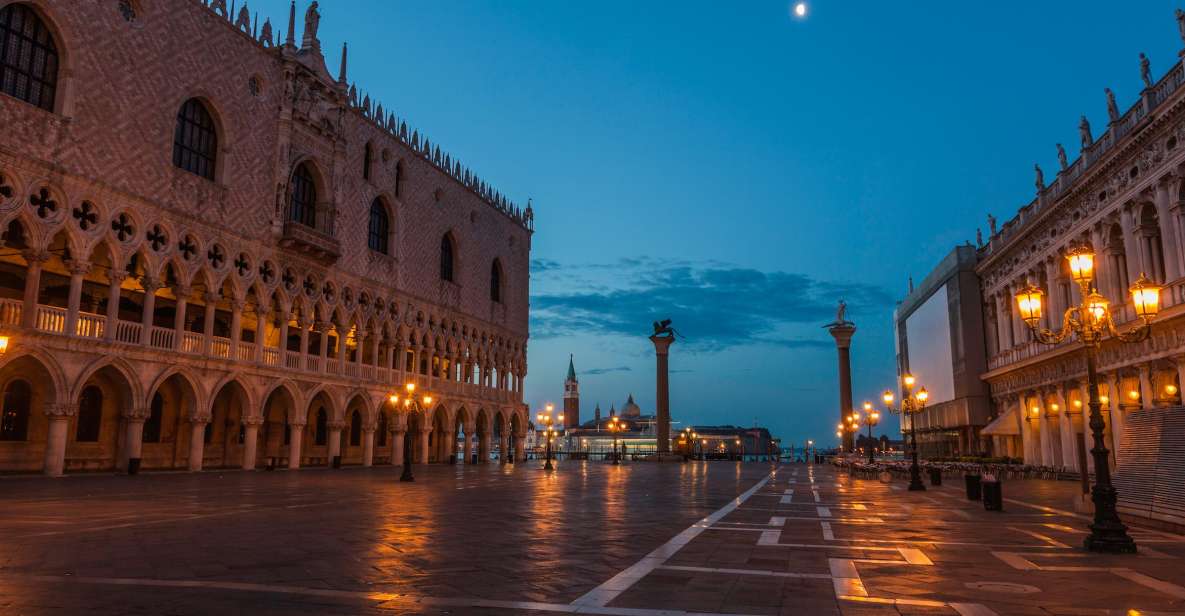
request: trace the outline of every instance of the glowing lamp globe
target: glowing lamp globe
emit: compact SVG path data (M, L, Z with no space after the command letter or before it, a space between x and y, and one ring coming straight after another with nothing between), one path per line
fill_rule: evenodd
M1159 299L1161 287L1142 275L1133 285L1130 290L1135 308L1136 315L1144 319L1150 319L1155 317L1159 310Z
M1031 327L1036 327L1042 316L1042 306L1044 291L1031 282L1027 287L1018 292L1016 296L1019 314L1022 320Z
M928 391L923 387L917 392L916 396L919 401L923 403L927 402L928 396Z
M889 390L885 390L882 395L882 399L887 406L891 406L894 400L894 396L893 392Z
M1092 280L1093 276L1094 252L1087 246L1080 246L1071 250L1066 256L1070 268L1072 280L1081 284L1088 283Z

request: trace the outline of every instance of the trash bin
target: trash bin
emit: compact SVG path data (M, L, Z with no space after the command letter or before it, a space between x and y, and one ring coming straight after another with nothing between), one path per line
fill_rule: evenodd
M127 475L137 475L140 467L141 462L141 458L128 458Z
M942 486L942 477L941 470L937 468L928 469L930 478L930 482L932 486Z
M337 469L341 469L341 457L342 456L338 455L333 457L332 462L332 468Z
M997 480L993 481L984 481L981 483L982 487L982 496L985 510L994 511L1002 511L1002 487L1000 481Z
M976 501L981 500L982 496L981 481L982 477L978 474L967 474L965 476L966 496L968 500Z

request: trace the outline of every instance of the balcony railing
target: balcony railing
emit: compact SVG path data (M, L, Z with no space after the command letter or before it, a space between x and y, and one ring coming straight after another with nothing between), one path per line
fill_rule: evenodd
M323 362L321 357L265 346L258 354L256 343L239 341L234 357L231 356L231 340L221 337L211 337L210 348L206 353L204 334L182 331L179 348L176 342L177 331L172 328L153 326L149 333L148 347L173 350L178 348L182 354L223 358L229 361L258 364L309 373L335 375L381 383L392 384L403 378L425 379L424 375L408 375L399 370L349 361L343 363L340 358L326 358ZM510 390L490 388L474 383L453 382L431 376L431 389L443 396L475 395L507 403L520 402L517 392ZM65 326L68 313L66 309L38 304L36 308L35 330L56 335L66 335ZM79 311L75 327L75 337L104 341L109 333L107 316ZM118 319L114 326L112 341L130 345L141 345L142 324ZM14 299L0 299L0 326L21 327L23 301Z

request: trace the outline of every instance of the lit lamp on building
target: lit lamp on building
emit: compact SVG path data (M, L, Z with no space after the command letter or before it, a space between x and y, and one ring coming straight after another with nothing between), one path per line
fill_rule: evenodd
M611 417L607 427L613 436L613 445L612 464L617 465L619 464L618 448L618 438L617 434L625 429L625 425L619 421L618 417L615 416Z
M0 355L3 355L7 351L9 344L9 340L10 340L8 336L0 336Z
M1097 353L1103 338L1109 336L1123 343L1140 343L1148 338L1152 321L1158 313L1161 287L1142 275L1129 289L1139 323L1126 331L1119 331L1114 324L1109 303L1093 286L1094 253L1087 245L1070 249L1067 258L1073 279L1080 287L1082 300L1080 305L1068 308L1063 315L1061 330L1054 331L1040 326L1044 291L1031 283L1016 296L1019 314L1038 341L1047 344L1056 344L1073 335L1083 344L1087 360L1088 400L1093 446L1091 450L1096 474L1091 496L1095 507L1094 519L1084 543L1088 550L1104 552L1135 553L1136 546L1116 511L1117 495L1111 481L1108 452L1103 440L1105 424L1102 415L1097 372ZM1128 393L1135 400L1139 400L1139 391Z
M422 392L417 392L415 383L408 382L405 386L405 393L402 398L403 407L407 413L419 412L426 420L425 409L433 403L433 397ZM413 438L410 428L404 432L403 465L400 481L405 482L411 482L415 479L412 472L413 448ZM391 404L397 408L401 400L400 394L391 393L388 398Z
M552 417L553 405L548 403L545 408L546 412L537 414L537 420L544 428L539 432L545 440L546 445L544 470L553 470L552 457L552 443L558 433L558 431L553 424L557 421L562 423L564 419L563 414L559 414L558 418Z
M909 491L924 491L925 487L921 480L916 439L915 417L924 410L925 404L928 399L928 393L924 386L919 388L917 392L912 392L917 380L911 374L904 374L902 378L902 399L899 407L894 407L895 396L891 390L887 390L881 395L886 407L891 412L909 418L910 452L911 458Z
M869 463L873 464L875 460L874 458L875 450L875 440L873 434L873 429L879 422L879 412L874 409L871 402L865 401L863 405L865 413L863 421L868 428L868 434L870 442L869 449Z

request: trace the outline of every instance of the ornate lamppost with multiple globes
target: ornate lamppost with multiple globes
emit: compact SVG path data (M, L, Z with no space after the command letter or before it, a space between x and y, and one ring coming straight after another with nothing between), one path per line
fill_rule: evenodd
M1095 482L1091 492L1095 511L1089 534L1084 541L1085 547L1093 551L1117 553L1135 553L1137 548L1116 510L1117 494L1112 484L1107 449L1103 439L1105 427L1098 390L1097 353L1102 340L1108 335L1124 343L1142 342L1149 337L1152 321L1158 313L1161 287L1142 275L1129 287L1138 323L1126 331L1116 329L1109 303L1094 287L1094 253L1090 247L1083 245L1071 249L1067 254L1072 279L1079 285L1082 299L1080 305L1069 307L1064 313L1060 330L1056 331L1040 326L1044 291L1031 283L1016 296L1020 315L1038 342L1055 345L1073 335L1081 342L1086 354L1090 424L1093 440L1092 452L1095 469Z
M409 381L405 386L405 393L402 399L402 403L407 413L416 412L420 413L422 418L426 420L425 408L432 404L433 400L432 396L416 390L416 385ZM399 481L406 482L414 482L414 477L412 471L412 460L413 438L410 430L405 430L403 450L403 467ZM393 393L389 395L389 400L393 406L397 407L401 399L399 394Z
M612 416L607 427L613 436L613 459L612 464L616 465L620 464L619 460L617 444L617 434L625 429L624 424L620 423L618 417Z
M837 424L837 435L842 439L844 434L849 432L854 435L858 430L858 418L857 414L853 412L844 417L844 421ZM856 449L854 439L851 453L855 453ZM850 453L848 452L844 451L841 453ZM841 443L841 452L843 447Z
M542 434L546 442L546 445L544 470L553 470L552 457L552 442L559 431L552 425L557 421L561 422L565 419L562 413L558 415L558 419L552 416L553 405L549 403L545 406L546 412L537 414L537 419L543 427Z
M874 409L871 402L865 401L863 405L865 413L863 421L868 428L868 435L870 440L869 451L869 463L872 464L875 462L874 456L875 450L875 440L873 434L873 429L879 422L879 412Z
M925 487L921 480L916 439L916 430L915 421L916 415L922 412L928 399L928 393L925 387L920 387L917 392L912 392L917 380L911 374L903 374L902 379L902 399L898 408L893 405L895 397L891 390L885 390L881 395L886 407L890 412L909 418L910 452L911 458L909 491L925 491Z

